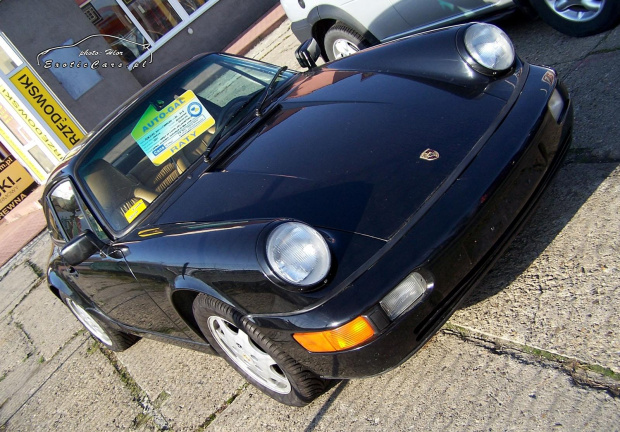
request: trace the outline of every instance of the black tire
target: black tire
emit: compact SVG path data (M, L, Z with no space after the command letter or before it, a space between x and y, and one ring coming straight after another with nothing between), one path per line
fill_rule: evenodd
M211 345L236 371L257 388L267 395L279 402L291 406L305 406L325 391L327 381L306 369L282 350L273 342L263 335L259 329L232 307L212 297L202 294L195 299L193 306L194 316L203 334ZM247 371L260 361L254 357L255 353L267 355L274 364L271 368L273 375L277 375L278 380L271 383L267 380L263 380L259 373ZM228 331L247 338L251 348L246 350L237 342L238 350L245 360L232 353L226 342L221 342ZM222 329L220 325L226 325L228 329ZM214 336L214 332L222 333ZM286 388L286 380L290 386Z
M358 51L370 47L371 45L364 37L357 32L341 22L337 22L325 33L324 42L325 52L327 56L328 60L332 61L345 56L345 50L337 48L344 42L348 42L348 47Z
M118 352L123 351L135 344L140 338L137 336L121 332L111 327L91 313L79 303L68 297L63 293L61 293L61 299L85 328L90 332L91 336L101 343L107 348L112 351ZM88 321L89 317L92 321Z
M620 18L620 1L616 0L600 0L600 11L591 17L585 17L581 19L572 20L558 12L552 7L556 0L530 0L531 4L543 21L560 32L573 37L583 37L599 33L609 29L617 24ZM574 8L565 12L566 13L578 10Z
M535 9L532 7L529 0L513 0L513 2L517 7L517 8L525 17L530 18L534 18L538 16Z

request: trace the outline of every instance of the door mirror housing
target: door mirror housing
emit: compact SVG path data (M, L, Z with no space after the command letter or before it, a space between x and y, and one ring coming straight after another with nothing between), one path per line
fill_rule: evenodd
M311 69L317 67L316 62L321 55L321 51L318 42L313 38L311 38L302 43L296 51L295 54L298 61L301 67Z
M103 252L107 246L104 242L99 239L91 230L87 229L85 232L80 234L73 239L61 250L60 254L65 261L70 265L78 265L97 252Z

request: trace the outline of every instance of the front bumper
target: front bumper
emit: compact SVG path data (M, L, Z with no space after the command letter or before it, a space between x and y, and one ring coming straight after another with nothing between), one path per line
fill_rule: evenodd
M340 293L319 306L292 314L250 317L266 334L305 367L326 378L351 378L375 375L396 367L419 349L453 313L466 293L472 289L518 232L559 167L570 144L573 120L572 107L566 90L556 82L555 75L545 68L531 67L528 78L514 106L468 167L440 198L402 237L393 240L372 265ZM377 304L386 294L416 268L432 273L434 288L419 304L392 322L385 317L374 320L380 330L368 344L345 351L332 353L309 353L291 338L294 332L320 331L338 326L363 314L377 317L382 312ZM555 120L547 108L547 103L556 84L564 99L565 106L559 121Z

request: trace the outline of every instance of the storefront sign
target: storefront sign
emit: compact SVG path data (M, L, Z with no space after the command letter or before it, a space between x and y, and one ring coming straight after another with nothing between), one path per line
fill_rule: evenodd
M52 141L39 122L35 120L32 114L22 106L13 92L7 87L0 82L0 93L8 103L10 108L12 108L19 118L25 122L35 135L46 147L57 160L61 161L64 155L64 151L62 152L56 143ZM11 131L22 143L22 145L27 145L30 140L21 141L21 134L15 131L20 128L13 118L16 115L7 112L0 102L0 118Z
M0 162L0 221L27 196L35 186L34 180L22 166L11 156L10 156Z
M45 180L46 176L32 161L30 157L24 152L19 144L13 140L12 136L8 133L9 131L4 129L0 123L0 140L4 144L8 146L28 167L38 180L39 182L43 182Z
M80 129L65 111L61 107L28 67L25 67L10 78L10 79L20 92L66 146L69 149L73 148L84 136Z

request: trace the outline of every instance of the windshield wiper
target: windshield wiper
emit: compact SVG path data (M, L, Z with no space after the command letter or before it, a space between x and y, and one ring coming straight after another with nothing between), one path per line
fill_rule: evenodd
M252 101L259 95L258 91L256 94L249 98L235 110L222 126L212 139L210 144L203 156L204 160L208 162L210 159L209 157L212 151L216 148L219 143L220 139L224 132L238 114ZM281 74L289 68L286 65L278 69L268 85L263 91L259 101L255 110L255 115L258 117L262 116L262 110L267 98L272 92Z
M282 73L289 68L286 66L281 66L277 71L271 80L268 86L264 90L261 98L255 111L255 115L258 117L262 116L262 108L265 103L268 96L270 95L274 88L278 79Z
M224 132L229 126L237 116L238 114L242 112L247 105L255 99L260 94L257 92L250 97L237 107L215 134L211 140L211 141L203 156L207 162L211 153L219 143L220 139L224 134Z

